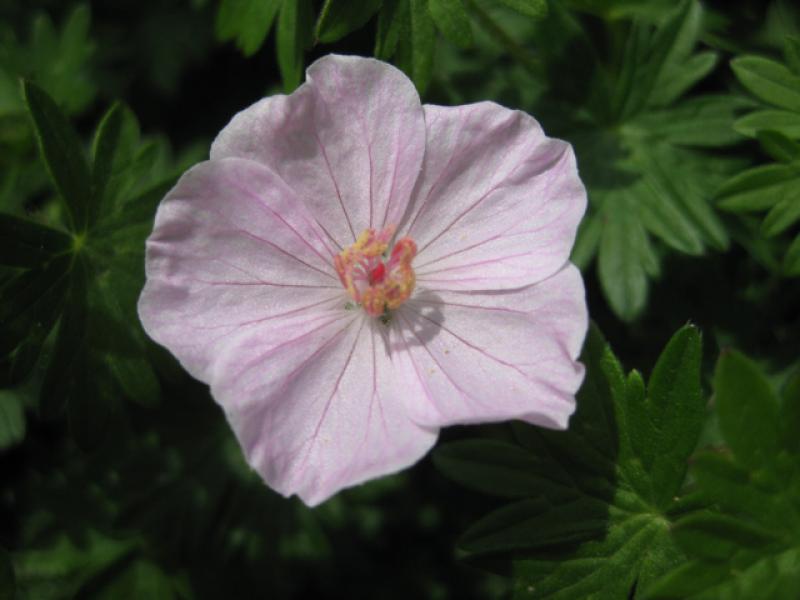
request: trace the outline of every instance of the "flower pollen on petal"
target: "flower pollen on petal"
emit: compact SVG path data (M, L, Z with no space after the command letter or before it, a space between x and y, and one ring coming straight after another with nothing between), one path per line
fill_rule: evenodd
M352 299L364 309L372 317L383 317L387 311L396 309L408 299L414 290L416 279L411 263L417 252L417 247L414 241L407 237L397 240L388 256L388 260L385 260L390 241L395 231L395 227L391 225L379 230L370 228L363 231L358 237L355 243L343 249L334 259L334 265L343 285Z

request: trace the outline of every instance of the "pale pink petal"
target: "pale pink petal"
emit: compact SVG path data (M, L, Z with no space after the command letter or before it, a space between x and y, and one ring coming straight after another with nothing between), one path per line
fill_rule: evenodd
M259 161L279 173L305 203L338 246L348 246L363 229L398 223L406 209L425 153L425 123L419 97L411 81L395 67L370 58L331 55L317 61L307 70L307 82L291 95L268 97L239 113L218 136L211 149L211 159L235 156Z
M405 397L411 416L421 424L434 427L449 425L520 419L546 427L565 428L575 406L574 395L582 382L584 369L577 360L587 327L587 314L582 279L576 267L569 265L550 278L525 288L500 292L468 293L440 290L421 290L397 312L395 326L402 335L397 361L409 380Z
M455 107L425 106L427 141L425 163L400 234L411 236L420 250L414 264L420 286L457 290L484 290L516 288L543 280L559 270L568 259L578 224L586 207L586 192L578 176L574 154L569 143L545 137L537 122L527 114L505 108L491 102Z
M147 282L139 301L139 314L145 329L152 338L170 349L193 376L208 383L218 357L243 331L254 329L267 336L267 329L280 320L307 320L319 313L335 309L343 314L347 297L331 265L333 250L312 217L280 178L259 164L240 159L226 159L202 163L186 173L161 203L156 216L154 230L147 242L146 266Z
M418 425L408 418L403 400L405 388L397 382L386 326L353 310L346 317L322 319L310 326L299 322L286 329L280 337L268 339L258 333L239 338L237 348L231 348L222 359L212 382L212 393L224 409L249 462L272 488L286 496L297 494L308 506L314 506L342 489L407 467L419 460L434 444L438 430Z

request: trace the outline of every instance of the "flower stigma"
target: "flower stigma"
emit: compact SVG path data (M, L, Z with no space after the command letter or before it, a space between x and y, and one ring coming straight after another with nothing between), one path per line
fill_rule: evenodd
M397 309L408 299L414 290L416 279L411 263L417 252L416 244L411 238L405 237L398 240L387 255L389 245L395 231L395 226L391 225L379 230L369 228L364 230L353 244L343 249L334 259L334 265L343 285L354 302L362 307L370 316L379 317L386 324L389 318L389 311Z

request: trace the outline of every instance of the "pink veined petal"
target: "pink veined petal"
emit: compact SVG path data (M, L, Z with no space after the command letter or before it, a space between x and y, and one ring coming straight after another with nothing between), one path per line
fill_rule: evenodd
M282 177L305 203L335 244L340 247L350 245L364 228L398 223L405 211L420 169L425 150L425 122L418 94L410 80L394 66L369 58L331 55L318 60L307 69L307 82L291 95L265 98L236 115L215 140L210 152L212 160L233 156L251 159L267 165Z
M299 322L286 328L279 337L266 338L258 333L238 338L237 347L228 349L212 382L212 393L223 407L250 464L272 488L286 496L296 494L309 506L317 505L342 489L407 467L419 460L435 443L438 430L418 425L409 419L402 399L405 389L398 383L381 323L357 313L334 321L322 321L312 329Z
M199 164L186 173L160 204L152 233L147 242L146 261L147 282L139 300L139 315L146 331L156 341L169 348L194 377L209 383L217 359L238 336L252 328L261 331L279 321L292 320L306 321L333 310L343 313L347 298L331 265L332 251L324 235L304 206L278 176L259 164L241 159L223 159Z
M562 141L545 137L537 122L527 114L511 110L490 102L454 107L424 105L427 128L426 159L401 231L416 241L419 251L414 263L419 285L434 289L467 290L491 290L516 288L543 280L559 270L568 259L578 225L586 206L586 192L578 176L574 154L570 145Z
M550 428L565 428L575 407L574 396L583 379L584 367L576 361L589 323L580 272L571 264L546 280L517 290L477 293L421 290L398 311L395 326L403 337L399 347L404 371L409 381L406 397L409 414L420 424L431 427L519 419Z

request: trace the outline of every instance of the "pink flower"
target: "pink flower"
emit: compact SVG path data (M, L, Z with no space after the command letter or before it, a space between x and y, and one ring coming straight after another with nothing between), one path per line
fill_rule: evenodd
M210 160L189 169L161 203L147 247L147 282L139 302L140 317L149 336L172 351L189 373L210 385L212 395L223 408L249 462L271 488L315 506L343 488L408 467L431 449L441 426L518 419L550 428L566 428L584 372L577 359L588 325L582 277L567 260L587 200L569 144L546 137L533 117L487 102L455 107L423 106L411 82L397 68L370 58L327 56L308 68L307 82L291 95L267 97L236 115L212 144Z

